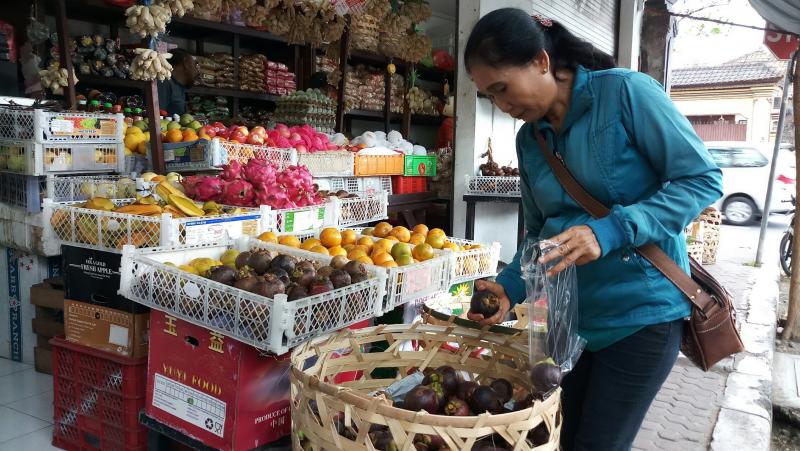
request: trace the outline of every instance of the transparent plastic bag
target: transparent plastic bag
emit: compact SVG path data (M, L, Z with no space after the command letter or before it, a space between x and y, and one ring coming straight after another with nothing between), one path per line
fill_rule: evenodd
M539 257L551 252L558 252L559 244L551 241L541 241L527 240L520 260L523 278L526 284L527 302L529 306L529 337L531 380L535 388L541 395L545 395L557 387L565 374L573 369L586 343L584 339L578 335L578 299L577 280L575 266L571 265L551 278L545 273L560 262L561 257L545 264L539 263Z

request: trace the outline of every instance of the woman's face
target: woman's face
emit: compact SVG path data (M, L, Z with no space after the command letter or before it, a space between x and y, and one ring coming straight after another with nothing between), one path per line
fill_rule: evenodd
M542 118L550 109L555 100L557 92L556 82L549 68L549 59L544 51L527 65L521 66L491 66L478 61L470 66L469 73L479 92L490 98L499 109L515 118L529 122L534 122Z

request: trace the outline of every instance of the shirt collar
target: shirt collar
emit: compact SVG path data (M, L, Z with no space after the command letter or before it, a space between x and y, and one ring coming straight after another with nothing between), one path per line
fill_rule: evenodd
M569 108L563 122L561 130L562 132L570 128L592 105L593 96L589 86L590 71L579 64L575 71ZM540 129L545 128L552 129L551 125L546 121L542 119L538 124Z

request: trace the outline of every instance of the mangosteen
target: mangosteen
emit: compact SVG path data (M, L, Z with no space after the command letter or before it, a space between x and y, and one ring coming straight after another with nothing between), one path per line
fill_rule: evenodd
M550 433L544 423L541 423L533 429L529 431L527 437L532 443L534 447L540 446L545 444L549 441Z
M369 277L367 274L363 274L359 273L360 274L354 274L356 275L351 274L351 284L354 284L359 283L365 281L369 279Z
M317 270L316 275L322 277L329 277L335 268L334 268L330 266L323 266Z
M248 265L249 259L252 254L250 251L240 252L235 260L235 265L237 269L241 269L243 267Z
M433 382L428 385L436 392L438 403L438 408L436 412L428 412L431 413L437 413L442 411L446 405L448 400L448 397L443 388L441 384L437 382Z
M273 274L268 273L263 276L263 281L256 285L255 294L257 294L269 298L273 298L277 294L285 294L285 285L278 277Z
M560 385L562 377L562 373L560 367L557 366L551 358L545 360L538 363L531 369L530 376L531 383L536 390L541 393L546 393Z
M335 256L334 256L329 264L329 266L333 268L334 269L341 269L347 264L348 260L345 256L341 255L337 255Z
M531 393L529 395L522 399L514 402L514 411L517 411L529 408L532 406L535 398Z
M484 318L488 318L496 314L500 306L500 301L498 297L489 291L476 291L471 298L470 308L469 312L473 314L481 314Z
M321 294L326 293L333 290L334 286L328 278L318 276L313 279L309 288L309 295L313 296Z
M381 431L379 432L374 432L369 434L370 439L374 447L379 451L398 451L398 448L393 438L392 434L388 431Z
M311 261L307 260L302 260L295 265L294 270L300 269L305 270L312 270L316 272L317 268L318 270L318 265Z
M345 190L339 190L335 193L337 197L341 198L345 198L347 197L349 193Z
M270 254L266 252L260 250L251 253L247 265L251 267L254 271L260 275L266 273L270 266L271 261Z
M364 264L360 262L355 260L351 260L342 268L347 272L353 277L359 274L367 274L366 268Z
M235 281L233 286L244 291L253 292L256 285L261 282L261 277L253 276L248 276L250 277L241 278Z
M291 284L286 293L289 301L294 301L308 296L308 292L305 286L295 284Z
M444 440L440 436L436 435L422 434L417 434L414 438L414 443L415 448L419 451L436 451L441 449L445 444Z
M503 446L499 443L497 443L493 440L482 440L475 443L472 448L472 451L507 451L511 449L509 447Z
M236 280L236 271L232 268L226 265L222 265L220 266L216 266L211 268L209 272L209 279L230 286L232 286Z
M272 274L279 278L284 284L284 285L288 285L291 281L291 280L288 273L282 269L278 268L276 268L268 270L267 274Z
M331 282L335 289L350 285L351 283L351 276L345 271L341 269L335 269L331 274L329 278Z
M459 384L456 396L460 399L466 401L471 397L473 392L478 386L477 382L471 381L461 381Z
M495 390L488 386L481 385L481 386L476 387L471 396L466 400L474 413L479 414L486 412L494 414L502 412L502 404L498 395Z
M434 413L438 411L439 405L439 400L437 394L434 389L429 386L419 385L407 393L404 398L404 408L411 411L417 411L424 410L430 413Z
M304 265L302 266L298 264L295 268L291 276L292 281L301 286L306 287L310 285L316 274L315 268Z
M297 259L291 255L280 254L273 259L270 264L270 269L281 269L288 274L292 272L294 268L297 263Z
M501 403L505 404L510 401L513 395L513 386L507 379L499 378L491 382L490 387L493 388L500 398Z
M460 399L456 398L451 398L446 404L443 410L444 414L450 416L469 416L470 412L469 407L466 402Z
M440 366L430 373L426 375L422 382L424 384L429 384L432 382L436 382L441 384L447 396L452 396L457 393L459 384L459 377L457 372L451 366Z
M336 429L338 434L350 440L355 440L357 433L352 427L346 426L344 422L343 415L339 414L334 419L334 425Z

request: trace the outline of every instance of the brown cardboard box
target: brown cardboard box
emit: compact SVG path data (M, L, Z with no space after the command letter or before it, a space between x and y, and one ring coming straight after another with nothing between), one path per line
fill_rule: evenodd
M50 338L42 336L37 336L37 340L36 347L46 350L50 350L51 346L49 342ZM63 337L63 333L61 336Z
M50 349L46 349L38 346L34 348L34 356L35 370L38 372L52 375L52 352Z
M63 310L64 290L61 278L55 278L53 279L48 279L41 283L33 285L30 290L30 300L31 304L52 309Z
M135 358L146 357L148 349L149 313L132 313L91 304L65 299L64 303L65 335L67 340L108 352L112 352Z
M36 311L35 318L32 319L32 331L38 336L49 338L64 335L64 326L62 313L63 312L47 308L36 306Z

